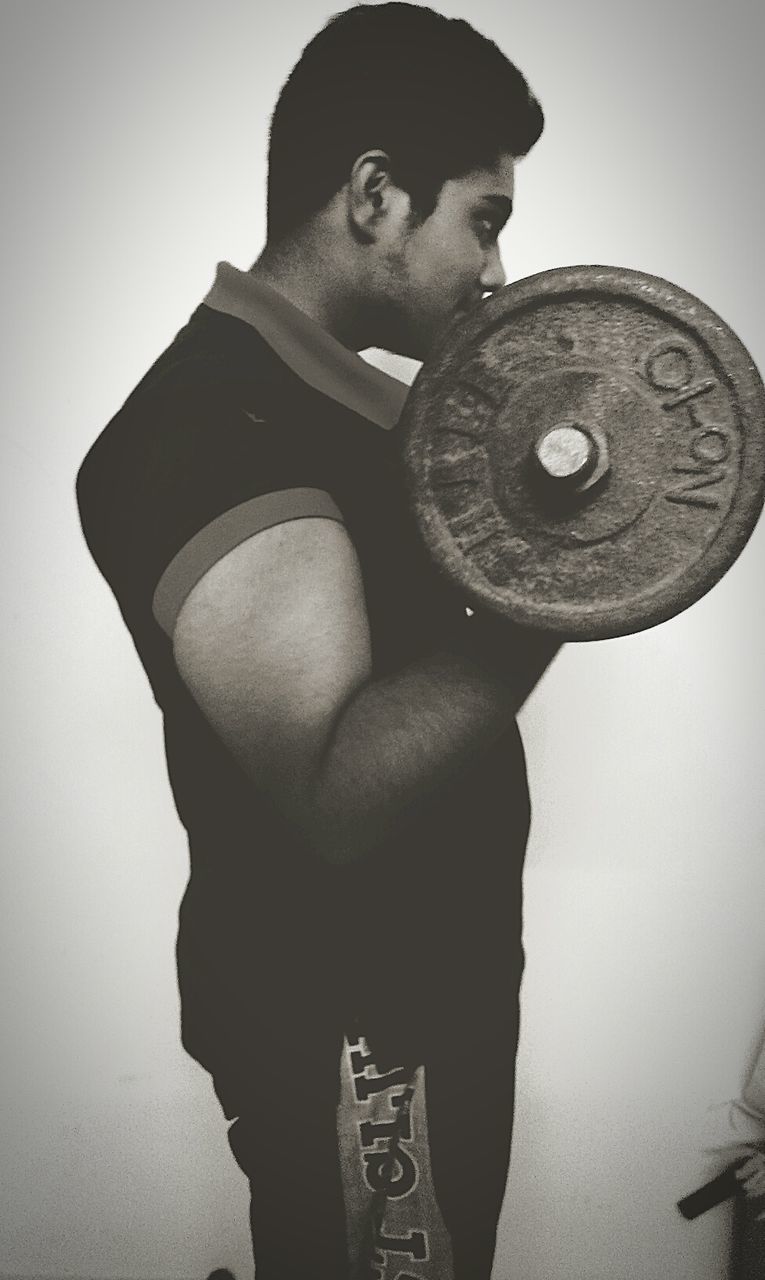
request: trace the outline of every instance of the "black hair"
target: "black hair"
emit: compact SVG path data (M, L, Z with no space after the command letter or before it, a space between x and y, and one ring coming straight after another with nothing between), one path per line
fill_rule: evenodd
M360 4L334 16L308 44L281 91L271 122L268 185L268 241L279 242L325 206L347 181L354 161L365 151L377 147L389 154L392 180L411 196L413 213L422 222L433 212L443 183L479 168L492 167L503 153L524 157L543 132L543 112L522 74L493 43L461 19L449 19L427 7L406 3Z

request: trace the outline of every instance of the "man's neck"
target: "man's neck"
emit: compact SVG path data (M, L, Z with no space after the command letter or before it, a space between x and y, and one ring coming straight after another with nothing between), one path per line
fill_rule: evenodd
M327 269L327 258L322 259L311 247L296 243L274 252L267 247L250 269L250 274L279 293L343 345L357 352L363 344L356 342L357 330L352 318L353 310L339 274Z

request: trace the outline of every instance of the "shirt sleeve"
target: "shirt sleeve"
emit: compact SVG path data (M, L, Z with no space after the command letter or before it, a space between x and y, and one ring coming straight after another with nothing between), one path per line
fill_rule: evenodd
M129 400L98 441L80 485L81 497L92 492L89 540L97 539L100 564L127 615L149 614L170 638L184 600L204 574L233 548L263 529L287 521L309 517L344 519L327 483L327 462L309 425L277 420L272 412L253 406L214 368L201 367L173 372L142 395Z
M309 487L294 487L255 496L225 511L205 525L184 544L170 562L160 578L153 596L152 609L155 619L168 636L172 636L176 620L186 598L208 570L231 550L257 532L284 522L307 517L321 517L342 521L343 517L333 499L325 490Z

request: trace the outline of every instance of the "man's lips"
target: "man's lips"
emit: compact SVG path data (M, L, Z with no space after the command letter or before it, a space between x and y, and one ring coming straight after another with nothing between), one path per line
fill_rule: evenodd
M477 310L482 304L483 300L480 298L467 304L463 304L456 308L453 314L453 320L456 322L467 317Z
M482 294L461 305L457 310L459 314L470 314L482 305L492 294Z

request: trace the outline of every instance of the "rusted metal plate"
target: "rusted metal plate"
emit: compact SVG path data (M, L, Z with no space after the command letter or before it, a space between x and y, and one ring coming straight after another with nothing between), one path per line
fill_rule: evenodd
M579 266L542 273L502 289L451 332L414 382L402 419L406 465L414 510L430 555L472 604L572 639L604 638L639 631L672 617L704 595L735 560L752 532L765 497L765 389L750 355L731 329L706 304L669 282L625 268Z

